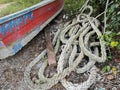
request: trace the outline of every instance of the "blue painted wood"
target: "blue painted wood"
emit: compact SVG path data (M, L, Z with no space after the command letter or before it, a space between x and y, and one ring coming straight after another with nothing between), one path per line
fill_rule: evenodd
M7 23L2 24L0 27L0 34L1 32L4 37L8 31L12 32L14 28L18 28L19 30L19 27L21 24L26 25L28 19L29 20L33 20L34 19L33 12L28 12L30 13L24 14L24 15L20 17L10 21Z
M0 47L3 47L4 45L0 40Z
M22 46L21 42L18 42L13 48L13 53L17 53L18 51L22 49L23 46Z

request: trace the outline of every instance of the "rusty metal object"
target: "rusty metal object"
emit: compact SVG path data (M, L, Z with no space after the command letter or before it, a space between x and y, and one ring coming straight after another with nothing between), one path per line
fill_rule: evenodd
M45 35L46 43L46 47L48 58L48 64L50 65L54 65L52 66L56 65L56 60L54 51L53 46L51 40L50 31L49 33L48 27L46 31L45 29Z

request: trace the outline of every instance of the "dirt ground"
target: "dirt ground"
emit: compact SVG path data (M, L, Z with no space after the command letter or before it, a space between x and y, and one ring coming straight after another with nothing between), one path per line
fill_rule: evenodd
M44 30L41 32L30 42L19 52L15 55L11 57L1 60L0 61L0 90L29 90L27 86L25 84L23 79L24 75L25 67L34 59L39 55L42 50L44 50L45 46L45 41ZM89 90L120 90L120 63L116 63L115 61L110 61L103 64L97 64L97 66L99 69L98 79L96 83L92 86L91 87ZM64 14L61 14L56 18L49 24L50 30L56 30L64 25L63 21L64 22L62 18L64 17ZM119 72L118 73L115 77L112 72L105 73L103 74L99 71L101 71L101 67L105 66L106 65L110 65L111 67L115 66ZM72 82L79 82L80 80L84 81L81 76L83 75L76 75L76 73L72 72L70 76L71 80L70 78L69 81L75 80ZM64 88L59 84L50 90L64 90ZM108 78L108 75L112 75L113 76L112 78Z

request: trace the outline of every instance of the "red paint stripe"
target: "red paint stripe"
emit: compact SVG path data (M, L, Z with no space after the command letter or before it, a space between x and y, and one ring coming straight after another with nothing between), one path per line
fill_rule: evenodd
M34 20L28 22L25 26L21 28L22 29L15 32L10 35L9 35L2 40L6 46L7 45L10 44L12 42L24 37L26 35L37 26L40 25L41 25L46 21L52 16L61 8L63 4L63 0L56 0L56 1L50 4L40 8L34 11L33 10ZM49 9L47 8L52 8L52 11L45 11L47 10Z

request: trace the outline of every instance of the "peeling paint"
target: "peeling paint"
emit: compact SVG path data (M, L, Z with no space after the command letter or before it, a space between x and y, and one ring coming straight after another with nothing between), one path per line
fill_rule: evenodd
M15 53L19 51L23 46L22 46L21 42L17 43L13 48L13 52Z
M22 24L25 25L27 24L28 20L33 20L34 17L32 12L30 12L20 17L10 21L1 25L0 28L0 32L4 37L8 32L12 33L14 31L19 30L19 29Z
M3 47L4 45L1 40L0 42L0 47Z

